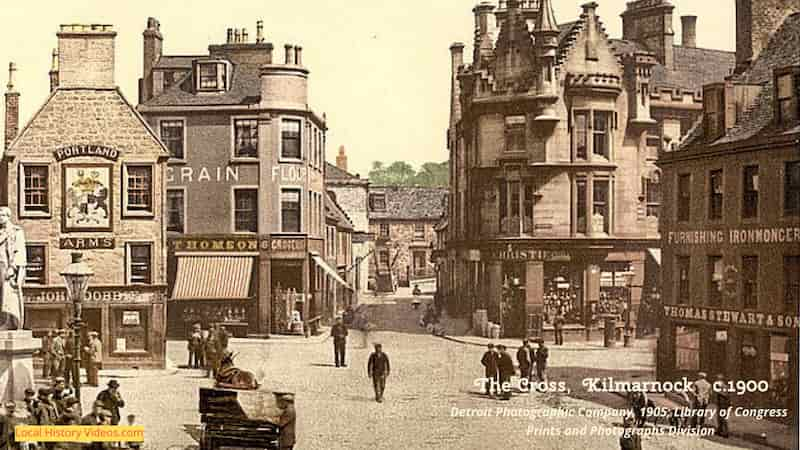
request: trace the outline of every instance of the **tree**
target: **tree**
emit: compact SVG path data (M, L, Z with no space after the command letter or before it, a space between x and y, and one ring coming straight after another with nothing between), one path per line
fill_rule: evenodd
M396 161L387 166L382 161L374 161L368 176L371 182L376 185L416 186L429 187L447 187L449 183L449 164L447 161L439 163L433 162L427 162L421 165L419 171L415 171L411 165L403 161Z

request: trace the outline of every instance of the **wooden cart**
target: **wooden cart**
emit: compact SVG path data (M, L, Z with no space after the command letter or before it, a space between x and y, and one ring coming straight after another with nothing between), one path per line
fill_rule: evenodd
M278 421L281 411L277 404L276 393L265 390L242 390L211 388L200 388L199 409L201 416L200 450L214 450L226 448L236 449L240 448L274 450L278 449L279 430Z

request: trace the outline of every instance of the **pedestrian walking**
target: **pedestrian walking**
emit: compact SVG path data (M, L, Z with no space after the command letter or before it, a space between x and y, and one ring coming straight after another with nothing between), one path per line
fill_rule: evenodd
M502 344L498 345L499 350L498 361L498 370L500 381L501 398L508 401L511 397L511 387L510 389L511 378L514 373L514 366L513 361L505 346Z
M516 356L520 372L520 378L526 380L530 381L531 369L531 361L530 352L529 341L526 337L522 342L522 346L518 350Z
M279 427L279 450L292 450L296 442L295 430L296 414L294 406L294 397L291 393L281 394L278 398L278 406L281 410L281 414L278 423Z
M224 325L220 325L218 329L219 330L218 339L218 350L217 352L220 357L228 350L229 341L231 334Z
M704 372L698 372L698 379L693 384L694 400L692 410L692 427L701 427L701 428L705 426L705 416L708 406L712 389L712 385L707 380L707 374Z
M369 356L367 371L368 369L368 376L372 378L376 402L382 403L386 380L390 373L390 364L388 356L382 351L382 345L379 343L374 343L374 352Z
M99 385L99 370L102 363L102 343L99 338L99 334L95 331L91 331L89 334L89 345L83 348L87 356L87 384L95 387Z
M124 448L131 450L137 450L141 449L142 442L139 442L130 441L123 444L126 446ZM135 426L136 415L132 414L127 414L127 426Z
M555 345L563 345L563 327L565 322L565 318L563 312L563 310L560 306L553 320L554 334Z
M111 412L111 425L118 425L121 417L120 412L120 408L124 407L125 403L118 390L120 386L117 380L111 379L108 383L107 388L99 393L96 400L102 403L104 410Z
M42 378L46 379L50 377L52 364L52 342L54 338L52 330L48 330L42 340L42 346L41 353L43 362L42 373Z
M57 332L52 342L51 353L51 377L61 376L64 370L65 348L65 330L61 329L57 331Z
M65 337L64 350L63 377L67 386L72 386L72 375L75 353L74 338L74 334L72 330L67 330Z
M348 334L347 326L346 328L341 317L337 317L336 321L331 330L331 336L333 337L334 349L334 358L336 367L346 367L345 357L346 341Z
M536 367L537 378L543 382L547 382L547 376L546 371L547 367L547 363L549 356L549 350L541 337L537 342L537 348L535 353Z
M636 431L634 425L635 418L629 415L623 419L623 431L619 440L621 450L642 450L641 441L641 436Z
M199 323L195 323L191 333L188 338L187 348L189 352L188 368L200 368L200 354L203 341L201 325Z
M484 386L486 395L493 396L493 386L496 386L499 379L498 372L498 355L493 343L489 343L487 346L487 350L484 354L481 360L481 364L484 366L485 372L485 379Z
M716 389L715 388L716 393L717 415L717 422L716 435L725 438L729 438L729 428L727 412L726 410L731 406L730 394L728 390L725 386L725 378L721 373L716 376L717 383L722 386Z

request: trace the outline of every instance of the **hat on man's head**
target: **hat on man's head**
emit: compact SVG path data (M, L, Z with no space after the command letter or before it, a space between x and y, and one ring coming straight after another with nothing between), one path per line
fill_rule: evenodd
M487 344L487 348L491 349L495 347L495 345L494 344L490 342L490 343Z
M6 409L12 409L16 408L16 403L13 401L6 401L4 405Z
M65 402L67 406L71 406L71 405L80 403L80 401L76 398L77 397L71 396L67 398Z
M87 334L90 336L99 336L99 333L95 331L91 331Z
M290 393L283 393L278 395L278 398L283 401L285 401L290 403L294 403L294 394Z
M48 388L39 388L38 391L38 395L50 395L52 394L52 390Z
M56 377L54 380L54 382L55 384L60 383L65 383L65 378L63 377Z
M108 387L113 388L117 388L121 385L119 383L116 379L112 379L107 383Z
M698 373L698 377L703 378L707 378L707 373L702 371Z
M35 395L37 393L31 388L26 388L24 392L24 395L29 396Z

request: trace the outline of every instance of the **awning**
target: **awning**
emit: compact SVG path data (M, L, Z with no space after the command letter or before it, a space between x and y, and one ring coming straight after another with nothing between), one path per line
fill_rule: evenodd
M348 289L352 289L345 280L341 278L335 270L326 263L324 259L317 255L311 253L311 256L315 263L320 267L321 267L326 274L332 277L335 281L339 283Z
M254 258L239 256L178 256L176 279L171 300L241 300L250 298L250 289Z
M651 256L656 262L660 267L661 264L661 249L657 248L648 248L648 252Z

